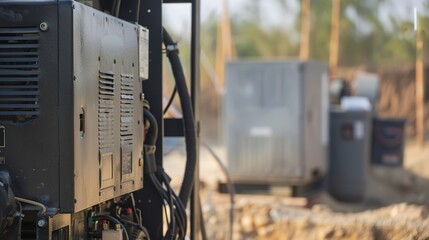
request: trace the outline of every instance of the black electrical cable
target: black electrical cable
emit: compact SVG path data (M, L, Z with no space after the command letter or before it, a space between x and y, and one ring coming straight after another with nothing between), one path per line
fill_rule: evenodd
M163 38L164 44L167 50L167 56L170 62L176 85L183 113L184 133L186 145L187 160L186 162L185 171L179 195L179 198L182 202L184 206L187 206L193 188L196 168L197 153L196 146L197 142L196 127L194 120L193 111L190 97L188 90L184 73L179 56L178 55L177 46L167 31L163 28Z
M144 109L144 117L149 121L150 125L150 126L147 133L145 137L145 144L150 145L155 145L158 137L158 126L156 118L153 115L148 109Z
M167 104L164 109L163 112L164 116L167 113L173 102L177 92L177 87L175 86L171 94Z
M223 163L221 159L215 152L207 143L203 141L202 143L203 145L208 151L212 156L218 165L225 176L227 184L227 188L228 192L230 195L230 211L229 216L230 214L229 225L230 223L229 230L229 239L232 239L232 237L234 229L234 215L235 195L236 191L233 183L229 173L226 167ZM201 231L202 237L203 239L207 239L207 235L206 230L204 224L204 219L202 211L200 209L201 215L200 213L201 225ZM169 154L181 146L179 143L178 145L168 152L168 154Z
M116 17L119 17L120 10L121 4L121 0L114 0L112 7L112 15Z
M174 203L173 206L169 205L170 208L176 207L177 211L175 211L175 215L170 217L170 219L175 219L177 224L179 228L179 239L184 239L186 235L186 210L183 209L180 204L177 203L181 202L176 197L173 199ZM155 187L158 191L162 198L166 200L168 202L170 196L167 191L163 189L161 184L155 176L154 174L149 174L149 176L154 184ZM166 236L176 236L176 232L169 228L166 234Z
M130 196L134 212L135 212L136 221L138 222L139 227L145 234L147 239L150 240L150 236L148 231L145 227L144 228L142 224L141 213L139 216L138 211L140 209L137 209L135 203L135 199L133 193L131 193Z
M185 239L187 227L186 212L186 207L189 201L194 182L196 165L196 130L191 102L186 83L186 81L181 63L178 54L177 47L166 30L163 29L164 41L167 51L167 56L169 59L176 84L177 92L179 95L183 113L183 118L187 157L184 176L179 195L178 198L175 193L168 190L165 190L154 173L150 173L150 178L162 199L164 199L171 205L172 202L174 206L170 206L172 208L177 207L172 218L176 218L178 227L179 227L177 232L179 239ZM158 128L154 116L145 108L144 113L151 125L148 130L145 144L155 145L158 133ZM169 180L163 171L158 170L158 171L163 179L162 181L167 189L172 189L169 185ZM175 227L168 229L166 236L170 235L175 236L176 232Z
M21 239L22 229L22 221L24 216L23 214L23 210L22 205L18 200L17 203L19 210L18 228L18 239Z
M187 159L185 168L185 172L179 195L180 201L181 199L185 207L186 206L190 197L193 186L195 183L195 176L197 157L197 153L196 146L197 142L196 127L193 114L192 106L186 83L186 81L183 70L178 53L177 45L172 39L168 32L163 28L164 44L167 51L167 56L169 59L176 84L176 88L179 94L183 117L185 141L186 145ZM207 239L203 218L203 213L200 203L199 213L201 218L200 223L202 226L203 239Z
M201 233L202 240L208 240L208 237L205 225L204 216L202 209L201 198L199 194L198 196L198 203L200 207L200 211L199 212Z
M144 232L147 239L148 240L150 240L150 237L148 232L147 229L140 224L127 220L123 219L119 216L117 216L118 220L122 222L123 223L134 226L134 227L138 227L140 230Z
M125 227L122 222L121 222L117 219L111 216L107 215L98 215L93 217L94 220L101 220L103 219L108 220L115 223L120 225L122 228L125 235L126 240L130 240L128 233Z
M181 203L177 196L172 189L169 182L170 181L168 177L165 172L162 172L161 176L163 180L164 184L169 191L171 197L174 203L174 205L176 208L176 213L178 217L178 221L180 221L180 225L181 225L185 233L186 233L187 223L186 214L186 210ZM172 230L170 228L169 231L175 231L175 229L173 227Z
M135 202L135 199L133 193L130 193L129 196L131 200L132 205L134 213L134 217L135 217L137 222L141 225L142 224L139 218Z
M175 209L174 207L175 205L172 192L173 191L171 187L168 185L166 185L169 196L170 212L171 216L175 216ZM172 238L173 240L176 230L176 224L175 217L170 218L169 229L171 231L170 235ZM161 176L164 178L164 175Z
M179 230L179 235L185 238L186 232L186 210L181 207L183 206L177 198L168 181L169 181L161 167L159 167L159 171L160 177L162 181L160 182L154 173L149 173L149 176L156 189L160 195L168 204L170 208L170 217L169 230L167 231L167 235L175 236L176 232L176 219ZM144 109L144 116L148 121L150 126L147 132L145 142L146 145L155 145L158 135L158 127L157 122L154 116L148 109ZM167 190L163 189L162 182L166 186Z
M226 167L222 162L220 158L215 152L207 143L203 142L202 143L205 148L206 148L216 161L219 166L221 170L224 174L226 178L227 184L227 188L230 195L230 220L229 218L230 224L230 239L232 240L234 221L234 206L235 202L234 198L235 194L235 188L229 173Z
M174 204L172 198L170 198L169 194L163 189L161 184L155 176L154 174L150 174L150 177L155 186L155 187L161 196L162 199L166 200L167 204L169 205L170 211L170 218L169 226L166 236L170 236L171 237L167 239L173 239L175 234L174 228L175 229L176 228L175 224L176 224L174 212L174 211L171 210L174 209ZM178 224L180 225L180 221Z
M141 0L138 0L137 3L135 10L136 8L135 22L139 22L140 14L140 8Z

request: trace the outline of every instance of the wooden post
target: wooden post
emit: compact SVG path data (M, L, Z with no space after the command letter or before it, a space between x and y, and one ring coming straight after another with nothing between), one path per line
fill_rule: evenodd
M416 35L416 92L416 138L417 142L420 146L424 146L425 142L425 111L424 113L425 105L425 99L424 94L425 96L424 66L424 48L423 31L416 30Z
M311 18L311 0L302 0L301 9L301 27L300 48L300 59L303 61L308 60L310 52L310 40Z
M223 0L223 7L222 14L221 18L219 22L217 35L216 54L216 73L217 77L220 81L222 86L224 86L225 63L228 61L233 59L236 55L232 37L231 21L229 13L228 3L227 0Z
M331 27L330 45L329 56L329 68L331 77L335 77L338 73L337 72L339 53L339 49L340 27L340 7L341 1L339 0L332 0L332 6Z

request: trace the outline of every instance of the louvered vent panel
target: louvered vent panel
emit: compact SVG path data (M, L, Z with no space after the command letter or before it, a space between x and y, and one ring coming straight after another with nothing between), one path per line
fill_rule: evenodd
M99 103L98 116L99 148L102 149L108 148L112 148L114 144L114 99L115 93L114 72L100 72L99 79Z
M134 94L133 96L134 90L134 79L133 75L127 74L122 74L121 77L121 122L120 126L121 130L121 145L132 145L133 139L133 119L134 115L133 106Z
M40 36L38 28L0 28L0 121L25 122L33 119L40 115L39 94L39 76L40 72L39 67L39 46Z

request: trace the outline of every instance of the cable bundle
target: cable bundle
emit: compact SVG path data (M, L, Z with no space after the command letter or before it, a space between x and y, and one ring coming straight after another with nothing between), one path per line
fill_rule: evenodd
M148 174L151 181L166 204L169 208L170 217L169 218L168 229L163 239L184 239L186 235L187 223L186 208L173 190L170 185L170 179L163 169L163 168L157 165L155 155L156 149L155 145L158 135L158 127L156 119L148 109L144 109L144 116L148 123L146 125L148 128L144 147L145 149L146 175Z

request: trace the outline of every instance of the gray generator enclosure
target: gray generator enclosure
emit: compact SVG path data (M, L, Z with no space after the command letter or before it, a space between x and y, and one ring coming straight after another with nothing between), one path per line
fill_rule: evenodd
M225 134L228 151L228 167L233 180L237 182L302 185L315 181L325 174L327 154L328 136L328 88L327 69L326 65L318 62L282 61L274 61L270 62L233 62L228 64L226 76L225 119Z

